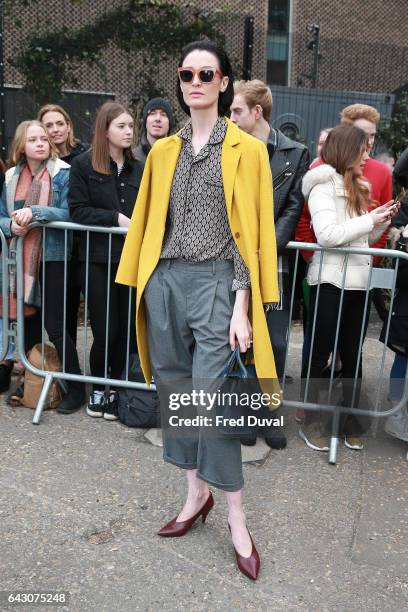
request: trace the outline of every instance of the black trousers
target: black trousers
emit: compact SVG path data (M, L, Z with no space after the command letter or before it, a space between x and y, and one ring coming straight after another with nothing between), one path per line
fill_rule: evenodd
M105 377L105 352L107 349L107 377L120 379L126 362L129 310L129 287L114 283L119 263L108 264L90 262L89 266L88 283L88 303L90 322L94 339L90 354L90 367L92 376ZM135 306L134 291L132 291L132 297L130 313L130 353L136 352L135 313ZM85 296L85 264L82 264L82 289ZM109 266L110 268L109 301L109 313L107 313L108 291L107 287ZM106 328L107 314L109 323L108 332L108 345L106 348ZM103 390L105 385L94 385L94 389Z
M78 311L81 293L81 266L79 260L79 232L73 232L73 246L70 260L67 266L67 293L66 316L66 320L67 328L75 346L77 341Z
M43 277L42 264L40 270L40 280L43 296L44 320L44 326L50 340L54 345L62 365L64 361L64 352L63 348L64 340L64 262L48 262L45 264L44 279L43 285ZM41 329L42 319L41 310L33 316L25 318L25 348L28 352L36 343L41 343L42 339ZM66 321L65 342L65 371L70 373L81 374L76 347L68 327L68 320ZM69 291L67 288L67 304L70 299ZM73 387L81 383L72 383Z
M364 308L366 297L366 292L357 290L345 290L340 317L340 324L337 348L340 354L342 365L342 383L343 399L342 404L346 407L358 408L361 390L362 368L362 357L358 355L361 332L363 327L363 341L367 330L369 314L369 305L364 319ZM310 389L307 400L318 403L318 392L328 390L329 382L322 378L322 372L327 364L330 354L334 352L335 337L340 305L341 289L327 283L320 284L319 302L317 308L316 325L313 345L311 349ZM342 415L340 422L340 432L349 435L360 435L369 428L370 421L366 418L357 418L352 415ZM325 411L307 413L307 423L320 420L324 433L330 432L331 415ZM312 321L316 305L317 286L311 286L310 316ZM302 378L306 378L308 363L305 363L302 372Z

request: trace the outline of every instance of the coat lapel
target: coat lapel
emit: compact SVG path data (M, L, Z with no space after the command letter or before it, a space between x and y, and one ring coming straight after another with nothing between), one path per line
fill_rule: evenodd
M241 152L236 147L240 142L240 135L239 128L229 120L227 118L227 131L222 148L221 162L223 183L228 216L230 219L234 184Z

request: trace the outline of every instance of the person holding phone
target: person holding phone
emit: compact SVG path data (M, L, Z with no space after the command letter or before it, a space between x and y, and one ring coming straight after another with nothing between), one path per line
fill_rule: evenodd
M361 129L351 125L341 125L331 130L323 146L321 154L322 164L309 171L303 178L303 190L311 215L313 230L320 245L324 247L348 246L365 248L372 244L385 232L398 208L398 204L391 201L370 211L370 186L363 178L363 170L368 157L369 136ZM314 253L309 268L307 278L311 291L310 317L317 308L314 342L311 348L311 392L307 400L318 404L319 381L331 353L335 354L335 348L339 350L343 370L342 385L344 406L358 408L362 371L362 359L359 349L361 330L366 330L368 319L365 309L371 259L369 255L351 254L347 259L344 254L329 251ZM321 451L329 451L330 422L327 413L312 412L307 414L305 423L298 433L310 449ZM362 436L368 426L368 419L359 419L353 415L342 415L339 434L344 435L344 443L347 448L358 450L363 449ZM339 316L340 322L337 348L335 346L336 330ZM308 364L303 364L302 379L307 376Z

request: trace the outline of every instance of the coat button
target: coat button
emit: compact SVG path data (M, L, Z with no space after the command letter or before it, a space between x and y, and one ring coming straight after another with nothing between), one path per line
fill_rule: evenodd
M240 238L240 233L238 232L236 232L235 235L236 238Z
M123 198L120 200L122 204L123 202L124 204L125 200Z
M122 182L121 184L120 182L120 186L123 187L126 185Z

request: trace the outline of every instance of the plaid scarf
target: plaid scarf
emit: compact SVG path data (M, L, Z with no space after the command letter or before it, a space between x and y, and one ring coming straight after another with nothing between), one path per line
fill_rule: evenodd
M7 206L10 217L12 212L24 207L41 206L49 206L51 198L52 184L51 175L52 177L55 162L51 160L42 162L33 176L29 168L25 163L17 166L13 175L7 187ZM41 228L35 228L28 233L24 239L23 252L24 296L24 311L25 317L34 314L41 306L41 292L39 280L39 270L41 259L42 233ZM10 274L9 299L9 319L16 319L17 313L16 288L16 279L15 268ZM10 250L16 248L16 236L10 241Z

